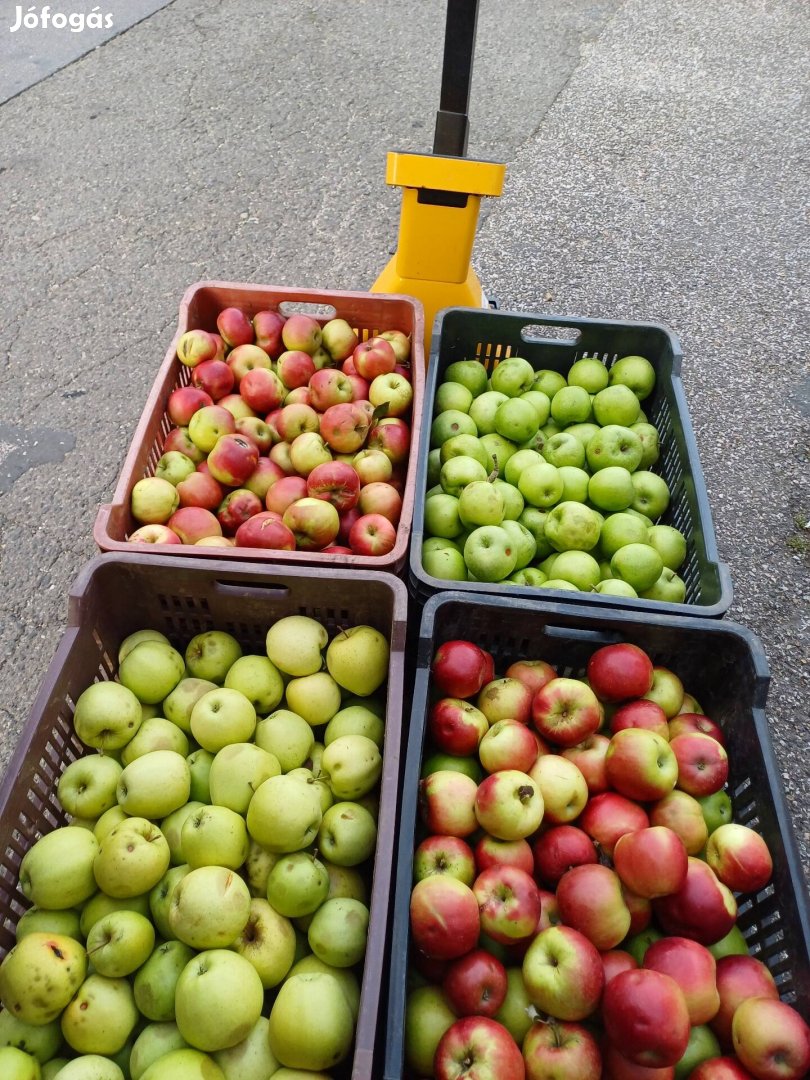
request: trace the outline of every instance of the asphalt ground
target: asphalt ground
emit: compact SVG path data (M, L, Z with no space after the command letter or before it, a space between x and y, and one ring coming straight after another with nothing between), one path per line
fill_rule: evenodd
M395 243L400 196L383 184L387 149L429 151L440 82L444 3L422 0L407 8L361 0L318 0L297 4L255 0L176 0L0 105L0 204L3 208L0 271L0 642L4 659L0 703L0 768L6 764L65 622L67 588L94 549L91 532L98 505L109 500L152 380L176 325L178 301L189 282L207 278L329 288L365 288L373 281ZM731 568L736 593L729 616L755 631L765 648L773 675L767 715L805 866L810 845L810 554L808 456L810 421L807 306L807 133L802 96L808 81L808 21L801 0L706 0L542 3L482 0L473 86L469 155L508 162L505 195L484 207L474 259L486 291L508 309L666 322L684 347L684 382L714 516L720 556Z

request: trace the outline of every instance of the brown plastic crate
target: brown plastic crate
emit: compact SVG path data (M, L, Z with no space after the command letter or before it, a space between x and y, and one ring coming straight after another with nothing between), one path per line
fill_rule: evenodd
M395 547L385 556L325 554L301 551L274 551L244 547L228 548L226 557L244 561L381 570L397 573L405 566L414 508L417 468L425 384L424 319L422 306L413 296L302 289L214 281L191 284L182 299L177 330L153 384L125 460L111 503L100 506L93 530L94 541L102 551L146 551L211 560L223 559L223 548L170 545L130 544L126 538L137 526L130 512L130 495L137 480L153 474L162 452L163 441L173 426L166 411L171 391L190 382L191 371L176 358L176 343L187 330L201 328L215 333L217 313L229 306L239 307L251 317L261 310L281 310L282 314L303 309L323 323L336 316L347 320L363 341L385 329L398 329L410 336L412 384L414 393L410 419L411 446Z
M331 636L341 628L366 623L383 632L391 645L377 843L371 889L368 940L352 1064L335 1073L344 1080L371 1080L385 959L393 857L396 844L407 600L405 584L390 575L330 569L278 568L147 555L131 552L98 556L81 571L70 590L68 626L43 681L0 787L0 960L14 944L16 923L30 905L18 887L19 865L25 853L42 834L68 821L56 798L56 782L68 764L88 752L73 732L72 716L78 695L92 682L111 678L116 670L118 645L130 632L147 627L163 631L175 645L183 645L196 633L218 628L234 634L246 650L264 651L265 634L271 622L288 614L307 614L322 621Z

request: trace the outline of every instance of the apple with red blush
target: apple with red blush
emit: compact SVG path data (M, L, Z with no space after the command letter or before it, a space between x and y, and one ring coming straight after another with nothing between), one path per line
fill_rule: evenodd
M610 743L609 737L598 732L591 735L575 746L562 749L561 756L575 764L585 778L590 797L607 791L609 786L607 779L605 760L608 747Z
M595 1013L602 997L604 985L604 971L600 954L588 938L572 927L560 924L547 927L536 935L526 951L522 964L522 974L529 1000L539 1012L552 1015L560 1020L569 1021L583 1020Z
M418 845L414 854L413 865L414 880L417 881L432 874L448 874L471 886L477 874L477 863L471 848L461 837L434 834L427 837Z
M625 971L635 970L639 966L635 958L628 951L621 949L612 949L601 952L601 955L605 977L605 985L617 975Z
M307 477L306 489L309 496L331 502L340 515L357 504L360 492L360 481L356 472L349 464L335 460L317 464Z
M257 367L245 373L239 384L239 392L242 397L253 410L258 413L267 413L281 407L285 403L286 391L284 385L275 372L263 367Z
M530 775L519 770L502 770L488 776L478 785L475 798L475 814L479 824L487 833L504 840L514 840L528 837L534 833L544 818L544 799L539 785Z
M287 526L282 522L280 515L272 511L266 510L253 516L239 526L235 536L236 545L242 547L252 547L273 550L295 550L296 546L295 536Z
M524 1038L522 1049L526 1070L526 1080L600 1080L602 1073L602 1059L597 1040L588 1028L581 1024L551 1019L547 1021L534 1022Z
M539 889L532 877L518 867L506 865L495 865L481 872L471 886L479 907L481 930L495 941L505 944L526 940L534 934L541 912Z
M211 511L199 506L187 506L178 508L166 523L180 538L183 544L190 545L205 537L222 535L222 528L217 518Z
M321 499L307 496L296 501L288 506L282 517L283 522L295 536L297 550L314 551L321 550L333 542L337 536L339 525L339 515L332 503Z
M602 721L602 708L593 690L582 680L563 677L558 677L551 680L534 693L531 703L531 721L541 736L561 747L573 747L598 731Z
M708 830L700 803L692 796L685 792L676 789L652 804L649 809L650 824L654 826L664 826L670 829L680 837L688 855L699 855L705 847L708 835Z
M259 458L259 449L253 441L245 436L236 433L221 436L208 454L207 463L211 475L219 482L231 487L239 487L249 478L257 466Z
M565 872L557 883L556 894L561 916L564 923L580 931L600 952L614 948L627 936L631 922L631 916L623 897L620 879L614 870L598 863L591 863L576 866Z
M505 1000L508 987L506 970L502 962L485 950L478 947L450 963L442 981L442 990L448 1003L457 1016L481 1016L494 1017Z
M587 680L592 690L602 701L615 703L642 696L650 689L653 679L653 665L648 655L639 647L631 643L624 642L601 647L594 652L589 659L587 666Z
M221 310L217 317L216 323L218 332L227 346L232 349L240 345L252 343L255 337L253 325L247 315L239 308L232 306Z
M182 544L181 539L173 530L166 525L155 523L151 523L139 527L127 536L127 542L132 543L157 544Z
M442 698L431 707L427 719L427 728L432 740L439 749L456 756L463 757L476 753L483 738L489 730L488 720L479 709L468 701L458 698Z
M681 712L668 721L670 739L680 734L696 732L711 736L722 745L725 746L725 738L722 728L718 723L702 713Z
M472 778L463 773L448 769L439 769L420 780L418 796L420 816L428 831L433 834L457 836L463 839L477 832L478 826L475 810L477 784Z
M412 943L430 959L451 960L464 955L477 945L480 931L480 919L478 902L471 888L455 878L445 874L433 874L417 882L412 889L409 909Z
M653 667L653 679L650 688L643 696L659 704L669 720L678 714L682 707L684 695L684 688L681 679L670 669L660 664Z
M176 356L185 367L193 368L200 364L213 358L217 352L217 344L212 335L202 329L197 328L185 332L179 339L176 346Z
M734 1051L741 1062L759 1080L804 1080L810 1071L810 1026L796 1008L782 1001L766 997L748 999L740 1003L734 1015L732 1023L732 1042Z
M318 412L309 405L302 403L292 403L283 407L275 418L275 427L282 441L290 443L298 436L305 432L314 432L324 434Z
M780 996L774 977L766 965L758 959L746 954L734 954L717 959L715 983L719 999L719 1007L709 1023L723 1048L732 1049L732 1021L737 1008L744 1000L756 997L769 997L776 1001Z
M396 528L388 519L379 514L361 514L353 524L349 532L348 545L355 554L375 556L383 556L392 551L396 544Z
M471 1016L458 1019L444 1034L439 1042L434 1058L434 1080L525 1080L525 1068L522 1054L508 1030L495 1020L484 1016Z
M484 834L479 838L473 850L476 869L479 873L494 866L514 866L530 875L534 873L534 859L531 847L526 839L521 838L511 841L499 839L488 834Z
M756 892L765 887L771 879L773 871L773 861L766 842L760 834L741 824L729 823L721 825L713 831L707 842L705 858L721 882L733 891L744 893Z
M237 488L227 494L216 511L216 515L225 536L235 536L240 526L250 518L262 512L264 508L262 502L256 494L244 488Z
M688 856L682 840L675 832L664 826L651 826L621 836L616 842L613 853L613 866L625 886L633 892L648 900L680 891L686 881Z
M240 418L236 420L236 433L250 439L258 449L260 455L268 452L273 444L273 435L269 426L258 416Z
M381 375L392 373L397 363L397 358L393 348L389 341L381 337L372 337L356 346L352 353L352 360L356 373L365 379L370 381Z
M289 506L301 499L307 497L307 480L296 475L282 475L269 488L265 497L265 506L268 511L273 511L281 517ZM277 466L281 471L281 466Z
M411 435L409 426L401 419L396 417L386 418L376 423L368 433L367 445L369 449L379 449L387 455L394 466L404 464L407 460L410 447ZM355 407L361 407L359 403L355 403Z
M554 888L566 872L576 866L597 863L597 851L592 839L581 829L572 825L565 824L552 827L538 835L531 846L535 876L540 882Z
M363 515L373 514L385 517L396 527L401 517L403 501L401 495L393 485L385 482L370 482L359 488L358 506Z
M666 936L648 946L644 956L643 967L668 974L679 986L684 996L691 1026L707 1024L715 1017L720 1006L720 999L716 983L716 961L706 947L688 938L676 936Z
M683 887L676 892L653 900L653 906L656 920L665 933L687 937L706 945L711 945L727 935L736 922L737 906L733 893L721 883L709 865L696 857L688 856L687 873Z
M539 750L536 736L526 725L515 719L501 719L492 724L484 733L478 747L479 760L489 774L509 768L527 773L537 759Z
M212 397L207 392L192 385L187 385L178 388L171 393L167 405L167 410L170 420L177 426L187 426L193 414L201 408L214 404Z
M724 1056L710 1059L703 1062L689 1074L689 1080L754 1080L753 1074L743 1067L735 1057Z
M538 659L534 660L521 660L512 662L505 671L505 677L518 679L526 685L533 693L540 689L557 676L555 668L546 661Z
M616 843L622 835L648 827L650 823L647 812L641 805L615 792L608 791L590 798L578 821L578 825L595 841L608 857L612 857Z
M225 492L221 484L208 472L202 472L197 470L188 477L176 485L176 489L178 493L181 507L192 506L198 506L211 511L216 511L225 496Z
M653 702L643 698L639 698L619 705L612 714L610 720L610 729L613 734L620 730L632 727L644 728L652 731L669 741L670 731L666 716L660 706Z
M263 310L256 313L252 320L256 345L260 347L272 358L276 358L284 348L282 340L282 330L286 320L279 312L271 310Z
M676 1066L688 1046L690 1027L689 1014L685 998L678 984L671 976L651 969L640 968L618 974L605 986L601 1012L606 1035L613 1045L621 1048L622 1054L635 1064L655 1068Z
M235 381L234 374L230 367L224 359L216 358L201 363L193 369L191 376L192 385L209 394L215 403L232 392Z
M435 652L431 665L431 674L434 684L439 692L451 697L468 698L477 694L488 679L489 669L486 653L475 643L462 639L454 639L439 645Z
M653 801L663 797L674 788L679 777L679 764L673 749L668 741L654 732L643 728L626 728L613 735L606 753L606 770L608 781L611 787L629 799L641 801Z

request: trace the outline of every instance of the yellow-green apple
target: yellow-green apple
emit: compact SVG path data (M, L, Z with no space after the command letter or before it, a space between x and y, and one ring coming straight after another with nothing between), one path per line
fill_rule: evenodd
M266 887L270 872L276 861L280 858L280 854L270 852L251 838L248 855L244 865L243 871L252 896L266 897Z
M506 1027L517 1044L520 1046L533 1023L531 1003L528 997L523 979L522 970L518 967L506 967L507 992L503 1003L496 1013L494 1019Z
M480 928L480 919L478 902L471 888L452 876L433 874L417 882L412 891L410 901L410 922L412 939L415 946L430 958L446 960L464 955L477 944Z
M396 528L387 518L380 514L362 514L352 525L349 532L348 543L353 554L381 556L393 551L396 541Z
M130 503L132 515L136 521L142 524L166 524L179 505L179 496L174 485L169 480L156 476L150 476L137 481L133 488Z
M197 506L210 511L215 511L221 503L225 494L223 488L210 473L204 473L197 470L177 485L180 507L188 507Z
M602 1017L608 1039L616 1046L620 1047L623 1055L636 1064L656 1068L674 1066L683 1055L688 1045L690 1025L688 1010L684 996L677 982L668 975L653 970L638 969L617 974L605 987L602 1005Z
M350 693L362 697L368 697L381 687L387 675L390 650L387 639L380 631L369 625L360 624L341 631L330 642L326 651L326 662L329 672L338 685Z
M281 329L282 342L287 350L299 350L304 351L310 355L318 349L322 342L322 332L320 323L311 316L301 313L295 313L287 318Z
M652 899L679 891L685 883L687 871L687 852L682 840L675 832L665 826L654 825L620 836L616 843L613 852L613 865L623 884L634 893L648 899Z
M134 998L132 987L127 979L107 977L94 973L87 977L62 1014L60 1022L65 1039L72 1049L84 1054L114 1055L124 1046L139 1020L139 1014Z
M208 536L202 538L195 542L195 546L207 548L209 547L220 548L231 548L236 546L234 538L223 536Z
M599 846L611 858L619 836L650 826L650 821L647 813L641 805L615 792L609 791L595 795L589 800L581 815L578 824Z
M430 835L419 844L414 852L413 863L414 880L418 881L433 874L445 874L456 878L471 887L476 875L477 863L470 846L461 838L445 835Z
M722 789L728 777L728 758L725 748L711 736L698 732L688 732L675 736L669 744L678 764L677 787L696 797L706 797Z
M686 881L678 892L656 899L653 904L657 921L665 933L688 937L708 946L727 934L736 921L737 906L733 893L721 883L709 865L696 857L689 856Z
M610 727L611 733L630 727L639 727L654 731L663 738L670 740L671 733L666 716L661 708L656 703L646 699L640 698L620 705L612 714L610 720Z
M579 816L588 801L588 788L584 777L575 764L560 755L541 753L528 773L541 794L544 805L544 822L555 824L562 824L572 821Z
M241 380L253 370L265 370L270 371L272 363L267 353L255 344L246 343L233 348L229 353L226 360L234 376L235 386L239 388L241 395Z
M26 910L17 923L16 932L16 941L20 940L29 933L40 932L65 935L83 943L86 935L81 932L79 915L77 911L70 909L55 910L49 909L42 909L32 906ZM0 1013L0 1035L4 1029L3 1025L5 1021L12 1022L13 1018L10 1014Z
M316 856L309 852L296 852L281 857L271 870L267 882L267 898L276 912L288 918L295 918L313 913L327 898L329 886L328 871Z
M255 416L254 412L238 392L234 392L226 395L217 402L217 405L231 414L234 423L241 418Z
M317 432L320 426L319 415L311 406L303 403L291 403L280 410L275 418L275 427L281 440L290 444L299 435L306 432Z
M256 447L260 454L267 453L273 445L274 439L273 432L267 423L258 416L241 417L236 420L236 434L248 438Z
M266 496L273 484L285 475L278 465L267 457L261 457L254 471L243 486L258 496L265 506Z
M270 550L295 550L296 542L294 534L283 522L280 515L273 511L264 511L254 515L237 528L235 539L236 546L255 547Z
M649 810L650 822L651 826L665 826L677 834L683 843L688 855L699 855L705 847L708 834L708 830L699 804L695 798L685 792L676 789L652 805Z
M215 403L232 392L234 384L234 375L231 369L225 361L221 359L214 358L203 362L194 368L192 375L192 382L195 387L207 393Z
M411 406L413 399L413 388L410 381L394 370L393 372L380 374L373 378L368 389L368 399L377 408L384 404L387 405L387 416L400 417L406 414Z
M215 865L237 870L243 864L248 852L248 838L244 817L225 806L212 805L201 807L187 816L181 830L180 843L184 861L193 869L202 866Z
M269 658L277 668L286 674L298 677L313 674L321 669L323 661L322 652L328 642L328 635L324 625L309 616L293 615L276 620L266 634L266 651Z
M22 892L37 907L49 910L63 910L78 906L91 897L95 890L93 866L99 850L99 842L89 829L67 826L54 829L39 838L25 854L20 864L19 881Z
M534 841L531 848L532 856L532 869L540 882L553 888L571 867L597 863L597 852L592 839L582 829L566 824L552 827L541 833Z
M742 1064L761 1080L800 1080L810 1072L810 1027L797 1009L786 1003L769 997L760 998L754 997L741 1002L734 1015L732 1023L732 1037L733 1049Z
M342 866L356 866L373 856L377 832L375 820L371 813L363 806L353 801L336 802L325 811L318 835L318 848L332 863Z
M515 840L529 836L539 827L544 815L544 798L540 785L531 774L518 770L510 769L497 772L485 778L478 787L475 798L475 815L480 826L491 835L504 840Z
M385 731L385 724L383 719L370 709L362 705L351 705L340 710L330 721L323 734L323 745L327 746L341 736L351 734L362 734L374 741L378 746L382 747Z
M490 680L482 687L477 699L477 704L491 725L501 719L511 718L527 724L531 714L532 692L521 680L510 677Z
M630 388L639 400L643 400L648 397L654 387L656 378L654 366L644 357L635 355L628 355L617 360L610 370L609 375L610 385L622 385Z
M659 704L669 720L680 712L683 703L684 691L682 682L676 674L664 666L656 665L653 669L653 679L650 687L642 696Z
M385 453L395 466L404 463L408 457L411 436L409 426L399 417L389 417L381 420L375 424L368 433L368 441L367 445L369 449L378 449Z
M283 440L279 437L271 448L268 454L268 458L279 468L286 477L293 476L297 476L296 471L292 463L290 455L291 441ZM268 424L268 426L272 429L272 425ZM298 436L294 434L293 438ZM272 416L276 414L268 414Z
M720 826L713 831L707 842L705 858L721 882L735 892L755 892L765 887L771 879L773 868L772 858L766 843L758 833L744 825L729 823Z
M290 504L283 513L283 524L292 532L298 549L309 551L321 550L333 542L337 536L340 522L338 512L330 502L318 498L304 497Z
M243 928L230 947L250 962L258 974L265 989L277 986L289 973L296 955L296 937L294 928L289 919L275 909L268 900L261 897L252 897L250 903L249 916Z
M154 750L133 760L123 770L117 782L117 802L127 813L136 817L155 819L165 817L188 801L190 790L190 778L189 767L183 755L173 750Z
M334 897L325 901L316 911L309 926L307 938L311 951L325 963L341 968L351 967L361 962L366 951L369 917L369 908L362 902L350 897Z
M87 959L84 945L67 935L35 932L26 935L11 948L0 965L0 1000L8 1012L24 1023L40 1026L55 1021L85 979ZM38 993L35 989L38 985L42 988Z
M36 1056L19 1048L15 1045L0 1045L0 1072L6 1080L41 1080L42 1074L39 1061ZM59 1047L54 1052L54 1056Z
M223 396L218 404L203 407L194 413L188 424L188 435L195 446L206 455L211 452L221 436L235 433L235 419L231 412L220 403L228 398Z
M417 1075L432 1075L434 1058L440 1039L456 1020L456 1015L449 1006L439 986L425 985L416 988L407 995L405 1008L404 1045L404 1059L407 1066Z
M605 760L607 751L610 741L606 735L596 732L575 746L562 749L561 756L574 763L584 777L588 788L589 796L597 795L608 790Z
M653 683L654 670L652 662L642 649L632 643L620 643L600 648L593 653L588 662L587 669L587 677L590 687L601 700L608 702L619 702L645 695L650 689Z
M191 733L201 747L214 754L230 743L239 743L247 741L253 736L256 725L256 711L250 700L238 690L222 686L202 695L192 709L190 720Z
M369 793L378 781L382 771L382 757L378 747L373 741L362 735L346 735L337 739L324 749L321 760L321 769L327 778L334 795L343 800L356 800Z
M471 777L461 772L440 769L430 774L419 782L419 807L422 820L430 833L454 836L462 838L472 835L479 827L475 807L478 785Z
M724 1049L728 1050L732 1049L732 1021L738 1006L744 1001L750 998L770 998L776 1001L779 997L779 992L772 974L763 962L749 955L732 955L723 957L716 961L716 986L719 997L719 1007L709 1023Z
M248 830L252 838L271 852L285 853L299 850L309 845L315 838L323 816L320 799L313 785L302 783L295 778L281 775L268 778L256 790L249 805L246 818Z
M592 403L594 418L599 425L603 427L609 424L628 426L638 420L640 409L639 399L629 387L622 383L616 382L596 393Z
M88 934L86 944L88 959L97 973L110 978L120 978L132 973L146 961L153 951L155 942L155 930L150 920L137 912L126 910L118 910L110 913L96 922Z
M116 785L122 769L121 765L113 758L102 754L91 754L70 763L61 775L57 785L57 796L63 808L74 817L95 819L116 804Z
M149 1020L160 1022L174 1021L175 1011L175 987L180 974L186 965L195 956L192 948L178 940L171 940L158 945L147 961L135 974L133 982L135 1001L140 1012Z
M496 1021L485 1016L467 1016L455 1021L442 1037L435 1053L433 1074L437 1080L450 1080L457 1077L475 1077L481 1080L523 1080L525 1073L523 1058L521 1052L508 1030Z
M204 464L205 452L194 443L190 436L188 427L173 427L168 433L163 443L163 453L175 451L180 452L195 462L197 468Z
M628 728L618 732L612 736L606 755L606 770L609 783L616 791L630 799L650 801L662 798L674 788L679 776L679 766L674 750L668 741L652 731L641 728Z
M113 911L122 910L133 910L148 917L150 914L149 893L141 894L132 897L116 898L104 893L99 890L82 906L80 914L80 924L81 940L84 941L92 928L98 920Z
M179 1049L172 1049L152 1062L141 1076L139 1080L181 1080L209 1080L224 1080L224 1074L210 1055L186 1045Z
M174 750L186 758L189 752L189 741L184 731L176 724L162 716L152 716L145 719L133 739L120 752L120 764L125 766L135 759L155 750L162 749Z
M400 519L402 510L402 496L392 484L384 482L372 482L366 484L359 490L357 504L362 515L380 515L386 518L396 527Z
M357 335L348 322L342 318L334 318L327 321L322 328L322 343L333 361L339 362L349 358L359 343Z
M174 688L183 676L185 666L183 656L167 642L148 640L141 642L128 652L119 665L119 681L130 689L143 704L156 704L162 701Z
M505 865L496 865L482 871L474 881L472 888L479 907L481 930L495 941L507 944L528 939L535 931L540 915L541 907L538 887L531 876L517 867Z
M246 883L234 872L224 867L207 865L193 869L178 881L172 893L169 914L169 924L177 939L197 950L230 946L243 929L249 917L251 897Z
M165 525L151 524L142 526L135 530L127 537L127 541L131 543L164 544L177 544L182 543L178 535Z
M212 1053L213 1059L222 1071L224 1080L265 1080L278 1071L281 1066L269 1047L269 1018L261 1016L246 1037L234 1046Z
M585 461L585 449L581 441L569 433L564 431L553 435L545 441L542 450L542 456L546 461L559 469L565 467L583 468ZM504 414L504 410L510 410L510 420L517 403L513 401L502 404L496 414L496 429L502 434L516 442L524 443L527 439L518 437L517 433L510 436L507 430L500 430L497 426L498 420ZM521 401L521 408L530 403ZM593 505L599 505L596 500L592 499ZM526 438L531 438L532 432Z
M181 1034L190 1045L206 1052L211 1052L234 1046L247 1036L261 1015L264 995L260 977L249 961L235 952L227 949L212 948L202 952L186 965L176 984L176 1022Z
M640 437L626 425L607 424L594 433L586 445L586 459L591 472L614 466L622 466L632 473L639 467L643 454L643 446Z
M593 1034L584 1025L568 1022L557 1022L553 1019L547 1023L533 1023L527 1032L522 1045L522 1051L526 1067L526 1080L546 1080L550 1077L565 1077L571 1080L598 1080L602 1075L602 1060L598 1044Z
M302 432L291 441L289 454L291 463L296 473L306 478L319 465L333 461L332 452L319 432Z
M266 714L275 709L282 699L284 690L282 678L279 672L268 657L250 654L239 657L229 669L224 681L224 688L239 691L253 706L257 714Z
M286 700L288 707L306 720L313 728L328 723L341 707L341 686L329 671L319 671L309 675L293 678L286 685Z
M176 351L177 357L183 365L191 368L195 367L200 363L214 358L217 352L217 344L212 335L202 329L193 329L184 333L177 342Z
M535 692L531 700L531 715L534 726L542 736L562 747L573 747L596 732L602 721L602 709L594 692L586 683L578 679L557 677L551 680Z
M176 389L170 394L167 404L167 413L172 423L178 426L187 426L194 412L205 406L214 404L214 400L210 394L196 385L186 385Z
M223 309L218 315L216 322L218 332L227 346L231 348L254 341L254 332L252 323L246 314L239 308L232 306Z
M390 329L381 332L379 336L389 342L394 351L398 365L402 366L406 365L410 357L411 347L410 338L402 331L395 329Z
M164 835L158 827L143 817L134 816L126 819L112 829L100 843L93 865L94 876L99 888L110 897L125 898L141 896L154 887L169 867L170 859L170 849Z
M442 981L442 989L448 1003L457 1016L481 1016L494 1017L505 1000L508 986L506 970L501 961L483 949L478 948L451 962Z
M488 773L509 769L528 773L537 758L539 750L535 735L526 725L515 719L502 719L496 721L485 731L478 747L479 759Z
M169 922L172 895L177 883L188 874L191 868L185 862L170 867L149 893L149 915L159 937L165 940L170 940L176 938Z
M268 1035L270 1049L276 1058L291 1070L290 1076L304 1075L309 1071L320 1074L320 1070L331 1069L349 1056L354 1030L353 1015L340 984L333 976L324 972L300 972L287 979L280 989L270 1011ZM318 1024L310 1028L306 1040L300 1039L301 1017L318 1016Z
M269 777L279 775L282 770L280 763L275 755L252 742L230 743L217 752L211 763L208 780L212 804L226 807L240 815L246 814L251 799L257 787Z
M197 700L210 690L216 689L216 683L208 679L193 677L184 677L164 701L163 706L164 716L182 730L185 734L190 734L190 718L193 707ZM188 665L188 649L185 657Z
M625 938L630 928L631 916L623 897L619 877L611 868L597 864L582 864L574 867L564 873L557 883L556 894L562 921L583 933L601 952L615 947Z
M186 1048L187 1044L180 1033L174 1020L160 1023L153 1022L146 1025L135 1040L132 1047L130 1059L130 1071L134 1080L139 1080L152 1063L172 1051Z
M372 450L364 449L357 452L354 456L351 463L362 485L377 482L386 482L391 479L393 468L391 461L381 450Z
M541 1012L552 1015L561 1020L575 1021L584 1019L594 1013L599 1004L604 984L604 972L599 952L584 935L572 927L560 925L544 928L532 941L523 960L522 973L529 1001Z
M688 938L676 936L666 936L650 945L645 953L643 964L644 968L655 970L668 975L678 984L683 994L692 1026L707 1024L717 1013L721 1003L716 984L716 961L706 947Z
M169 527L180 537L182 543L190 545L195 544L202 538L222 535L222 527L214 514L200 506L190 506L181 507L173 513L168 523Z

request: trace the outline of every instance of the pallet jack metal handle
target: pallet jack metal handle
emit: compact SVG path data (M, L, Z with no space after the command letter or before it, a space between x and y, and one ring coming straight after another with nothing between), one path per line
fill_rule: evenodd
M448 0L440 100L440 107L437 113L433 149L434 154L462 157L466 155L469 130L469 107L473 60L478 18L478 0Z

